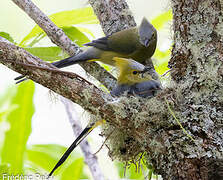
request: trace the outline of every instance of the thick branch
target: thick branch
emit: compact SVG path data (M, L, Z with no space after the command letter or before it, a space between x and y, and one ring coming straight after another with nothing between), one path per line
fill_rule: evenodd
M0 59L3 64L16 71L22 74L25 74L29 78L42 85L67 98L80 105L85 109L92 113L92 114L97 115L95 109L99 109L98 110L102 116L102 117L111 115L109 119L112 117L114 112L109 106L106 102L111 98L109 94L106 94L90 83L76 74L58 71L57 69L50 64L42 61L38 58L32 55L26 51L22 48L16 46L0 36ZM24 64L39 66L49 69L41 69L33 67L28 66L24 66ZM14 63L10 63L6 61L9 60L16 62ZM50 67L53 70L49 70Z
M218 0L205 0L207 1L197 0L193 1L189 0L172 0L173 14L174 46L172 52L172 57L169 64L172 69L171 74L173 81L177 83L174 87L174 91L177 96L172 96L174 103L174 110L177 117L181 120L188 131L194 135L196 145L193 146L178 134L176 135L177 131L171 131L178 137L176 140L168 138L170 142L169 151L162 157L154 158L154 164L164 179L186 179L190 180L205 179L223 179L223 168L222 164L223 150L223 130L222 132L223 103L222 99L223 79L222 47L223 39L222 19L222 1Z
M79 47L66 36L62 29L58 28L38 7L30 0L14 0L12 1L16 4L34 20L45 32L51 40L51 41L57 45L69 54L70 56L75 54L80 50ZM115 80L114 77L98 64L93 62L91 63L85 63L80 65L90 74L97 79L103 84L104 84L110 91L112 86L113 88L115 84Z
M136 26L136 24L134 20L134 18L125 0L108 0L110 1L104 0L96 0L98 1L93 0L89 0L89 2L94 10L94 11L97 16L99 20L103 30L106 35L109 35L115 32L116 32Z
M41 61L39 58L33 56L23 49L14 45L8 41L1 37L0 38L0 59L3 64L16 71L23 74L27 74L27 77L42 85L63 96L80 105L86 110L94 115L100 119L104 119L111 124L119 128L119 130L123 128L131 131L131 133L139 139L143 137L142 129L146 129L147 124L142 121L143 125L135 127L134 125L135 121L138 121L140 117L146 120L154 120L146 118L155 116L155 120L159 116L164 116L161 114L154 114L153 110L158 108L155 106L165 106L159 99L153 98L153 101L148 100L146 101L141 101L138 97L132 98L128 98L124 97L118 101L113 101L114 99L107 93L103 92L93 85L84 79L77 75L72 73L62 72L51 66L53 65ZM42 69L28 66L24 66L24 63L43 67L48 69ZM165 117L158 124L163 121L164 124L168 123ZM8 60L16 62L14 63L8 62ZM137 114L133 114L131 113L137 111ZM155 100L158 104L154 105Z

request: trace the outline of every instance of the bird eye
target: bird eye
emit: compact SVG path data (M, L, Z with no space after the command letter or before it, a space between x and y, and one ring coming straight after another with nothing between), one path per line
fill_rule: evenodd
M133 74L136 75L137 73L137 71L133 71Z

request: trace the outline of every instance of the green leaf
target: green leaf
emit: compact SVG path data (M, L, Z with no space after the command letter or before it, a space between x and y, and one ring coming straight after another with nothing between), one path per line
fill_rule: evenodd
M15 43L13 39L10 35L11 34L9 34L5 32L0 32L0 36L4 38L13 43Z
M64 180L70 180L72 176L72 180L79 180L83 170L84 165L84 161L83 158L79 158L77 159L70 164L63 172L61 175L61 178L59 179Z
M169 20L170 22L173 18L172 11L171 9L169 10L168 11L161 14L154 19L153 19L151 23L152 23L157 30L158 30L162 29L166 22L167 23Z
M94 34L87 28L83 27L76 27L78 30L84 33L86 33L90 35L94 38L95 38Z
M161 75L165 73L165 72L169 70L168 66L168 62L170 58L171 51L169 50L168 50L164 52L163 52L158 49L156 49L156 51L154 55L154 57L156 60L154 62L155 69L157 73Z
M171 51L169 50L162 52L164 51L161 51L157 48L154 55L154 58L159 59L164 59L168 58L169 60L171 53Z
M66 57L67 57L62 50L58 47L28 47L30 48L25 48L27 51L36 56L42 59L42 60L49 61L53 61L60 60ZM90 41L86 35L78 30L77 28L70 26L72 27L63 27L63 29L67 36L73 41L75 40L76 43L80 46L85 43Z
M85 43L86 43L90 41L87 36L75 27L70 26L68 27L64 27L62 28L66 35L73 41L80 46L81 46Z
M124 178L124 171L125 173L124 164L120 162L118 162L116 160L115 165L118 171L118 174L120 178Z
M48 17L59 27L70 26L78 24L94 24L98 23L98 21L92 9L93 8L88 7L86 8L77 9L69 11L64 11L57 13L53 14L50 16ZM33 38L37 36L39 36L40 33L43 33L43 31L40 27L36 25L26 37L21 41L20 46L26 46L28 41Z
M8 164L1 164L0 167L0 180L4 180L5 179L6 180L7 179L7 175L11 174L10 173L10 165Z
M54 144L45 144L41 145L41 144L39 145L33 145L29 147L26 153L26 160L30 162L35 165L35 166L43 169L49 172L54 166L62 155L66 150L66 147Z
M131 164L127 171L128 173L127 174L130 180L131 179L144 180L144 177L141 170L139 171L141 172L137 172L136 167L134 164Z
M159 65L155 65L155 69L157 73L161 75L165 73L165 72L169 70L168 65L168 61L162 61L164 62L157 64Z
M5 105L10 103L10 100L13 99L11 98L15 96L17 89L16 90L15 86L11 87L10 87L5 90L4 93L0 94L0 112Z
M6 163L10 164L10 168L13 174L22 173L23 167L23 163L24 153L26 149L26 144L29 136L31 132L31 121L34 111L33 99L34 91L34 83L30 81L30 82L23 83L18 86L17 92L11 100L11 106L15 106L16 108L8 115L7 120L10 126L10 129L6 132L5 137L4 144L1 156L2 162L2 163Z
M7 119L8 115L14 110L18 108L17 107L16 105L11 105L7 110L3 111L0 112L0 122L2 122L2 121Z
M58 26L69 26L75 24L97 24L98 22L97 18L94 13L92 8L91 7L88 7L84 8L76 9L68 11L64 11L57 13L53 14L50 16L49 16L52 21Z
M43 39L45 36L46 38L46 33L44 32L39 33L36 37L35 35L35 37L30 43L30 44L26 46L31 47L32 47L37 43Z
M42 59L42 60L49 61L53 61L62 59L66 56L65 55L59 47L35 47L31 48L25 48L27 51L36 56Z
M154 56L154 57L156 60L154 62L155 69L157 73L161 75L165 73L165 72L169 70L168 66L168 62L170 58L171 52L170 50L164 51L165 52L158 50L160 49L156 49Z
M66 147L60 145L54 144L40 144L38 145L33 145L28 148L26 155L26 161L32 164L32 166L37 168L37 170L42 170L42 169L48 172L50 172L52 169L56 164L67 149ZM65 163L56 170L55 174L60 174L67 168L69 164L78 158L79 158L82 156L78 153L72 153L65 162Z
M59 60L63 58L64 58L64 54L62 50L58 47L54 46L50 47L32 47L24 48L32 54L42 59L48 61L52 61ZM85 43L89 42L90 41L88 37L77 28L75 27L69 26L71 27L64 27L62 28L67 36L73 41L80 46L81 46ZM44 36L45 38L45 34L42 33L40 37L35 38L30 45L32 46L36 43L40 41Z

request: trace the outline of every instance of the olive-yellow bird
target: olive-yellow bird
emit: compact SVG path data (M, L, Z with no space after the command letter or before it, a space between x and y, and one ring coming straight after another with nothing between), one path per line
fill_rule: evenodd
M139 27L135 27L120 31L113 34L109 36L103 37L93 41L85 44L87 46L92 46L86 49L88 50L82 52L78 54L56 62L51 63L59 68L65 67L74 64L91 60L100 61L106 64L114 65L113 57L117 57L130 58L142 63L149 58L151 58L155 51L157 42L157 32L153 25L149 23L147 19L144 17Z
M149 21L144 17L139 27L135 27L120 31L113 34L109 36L103 37L83 45L87 46L91 46L84 51L76 55L52 63L55 67L61 68L75 64L88 61L99 61L103 63L115 66L115 62L112 57L118 57L134 59L136 61L143 63L148 59L152 57L155 51L157 43L157 31ZM14 80L19 80L17 83L24 81L24 76L19 76Z
M134 95L139 96L145 98L150 98L154 96L157 91L161 89L161 85L159 81L152 79L153 75L152 75L154 72L147 68L143 65L131 59L120 58L115 56L112 60L114 61L115 65L119 69L119 73L117 82L117 86L112 90L111 95L114 96L120 96L124 94L125 93L129 95ZM72 144L63 155L61 158L52 170L49 175L50 177L58 167L63 164L63 163L74 149L93 129L100 125L104 122L104 120L100 120L100 121L93 122L88 125L75 140Z

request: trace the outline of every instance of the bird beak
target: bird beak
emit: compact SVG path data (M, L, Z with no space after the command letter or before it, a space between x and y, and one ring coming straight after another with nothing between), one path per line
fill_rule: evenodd
M142 73L144 73L150 70L150 68L146 67L145 67L143 71L139 72Z
M140 73L142 77L143 78L144 78L144 74L149 71L149 68L146 68L142 71L137 73Z
M147 47L149 46L150 42L149 38L148 40L147 38L144 42L144 46Z

